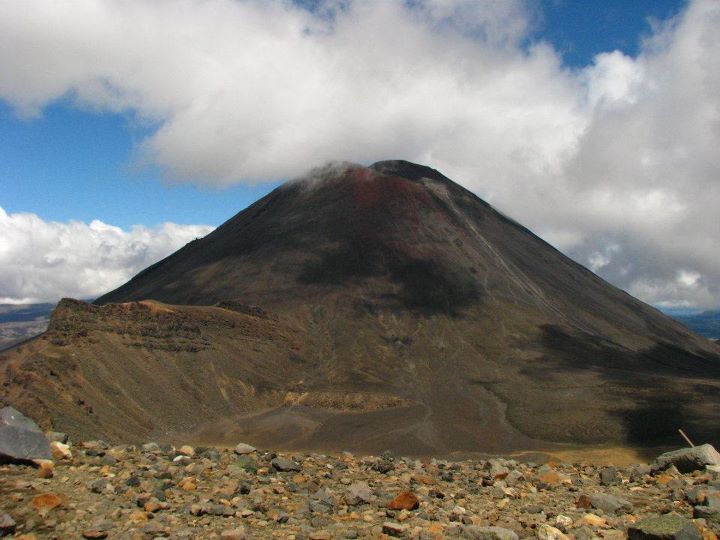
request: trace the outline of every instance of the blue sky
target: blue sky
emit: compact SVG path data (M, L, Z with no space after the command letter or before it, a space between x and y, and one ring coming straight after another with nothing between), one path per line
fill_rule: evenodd
M199 183L179 183L163 179L163 174L156 167L139 165L137 148L151 129L131 112L116 114L79 108L70 101L61 99L44 108L40 118L18 118L9 102L0 99L0 180L3 186L0 204L8 213L31 212L51 221L79 220L88 222L96 219L125 228L138 224L153 226L165 221L186 224L205 224L218 225L277 186L279 181L215 188ZM548 41L559 51L567 67L580 68L592 63L595 54L618 49L630 55L637 54L640 40L650 32L650 20L663 20L679 12L686 2L677 0L542 0L534 7L534 31L527 39Z
M686 5L685 0L540 0L538 8L540 13L536 37L550 42L562 55L565 62L571 66L581 67L592 62L594 56L598 53L615 50L620 50L632 56L638 55L641 40L650 34L651 26L654 22L664 21L679 13Z
M720 221L714 218L720 205L720 118L720 1L712 0L307 0L294 4L281 0L186 0L179 3L132 0L62 3L52 0L0 1L0 301L46 301L64 296L93 297L119 285L150 264L225 221L284 181L334 159L365 163L396 157L426 164L445 173L610 282L645 301L664 308L695 309L720 307Z
M219 224L269 191L276 183L249 185L243 184L223 188L187 183L180 184L163 180L162 175L156 168L138 163L137 148L148 130L130 114L95 113L79 109L62 101L46 108L41 118L19 119L8 104L0 102L0 127L1 131L0 176L3 186L0 204L7 212L33 212L47 220L56 221L78 220L88 222L96 219L125 228L139 224L154 226L166 220L182 224Z

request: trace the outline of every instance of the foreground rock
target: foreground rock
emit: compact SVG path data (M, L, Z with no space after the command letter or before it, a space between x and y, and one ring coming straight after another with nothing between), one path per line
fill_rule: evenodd
M0 410L0 461L7 460L19 460L50 459L51 455L49 443L43 432L36 423L12 407L5 407Z
M124 540L285 538L299 540L370 538L517 540L524 537L545 540L621 540L627 537L640 540L716 540L720 525L715 517L720 506L720 475L710 467L685 474L673 467L653 472L649 466L608 469L590 464L531 464L508 459L454 461L397 457L387 453L380 456L285 454L255 449L248 454L231 449L146 444L141 447L108 445L100 441L90 441L69 447L55 464L53 477L40 478L38 468L19 464L0 465L0 534L27 539L106 538Z
M631 526L628 531L628 536L630 540L701 540L702 536L697 528L691 521L675 515L664 515L666 516L651 517L643 519Z
M703 445L687 448L665 453L657 457L653 465L654 469L661 470L673 465L681 472L686 473L698 470L702 470L707 466L720 466L720 454L711 444L703 444Z

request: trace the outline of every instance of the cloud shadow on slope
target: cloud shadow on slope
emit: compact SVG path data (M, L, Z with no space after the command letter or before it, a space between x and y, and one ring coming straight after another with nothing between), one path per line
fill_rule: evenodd
M524 375L537 376L540 369L546 377L554 371L565 373L592 371L602 378L604 391L616 395L619 401L630 400L634 405L610 413L622 423L626 431L628 443L637 446L650 446L679 443L678 428L682 428L703 441L720 441L720 426L712 419L720 409L720 357L704 357L679 348L670 343L657 343L651 348L640 351L630 351L610 341L587 334L572 334L557 325L542 325L542 343L545 350L552 351L552 356L546 355L536 368L531 366L522 369Z

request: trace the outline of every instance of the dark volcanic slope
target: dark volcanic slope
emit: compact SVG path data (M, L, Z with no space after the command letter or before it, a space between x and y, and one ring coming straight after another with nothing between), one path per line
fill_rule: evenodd
M278 327L296 337L293 353L277 343L262 356L267 369L250 377L241 370L254 353L232 342L233 328L203 328L208 348L182 353L212 364L214 372L236 384L238 376L253 397L236 404L231 394L213 423L208 415L197 417L198 439L227 443L241 437L263 444L292 447L378 450L388 446L406 452L495 451L542 446L538 441L650 444L673 440L679 426L701 439L719 440L720 349L652 308L613 287L433 169L396 160L365 167L351 165L324 169L309 178L283 185L214 231L146 270L125 285L98 300L102 304L150 299L174 305L208 305L231 301L257 305L274 314ZM183 430L180 421L168 422L164 406L157 407L142 434ZM133 354L127 342L113 338L117 357ZM196 393L202 406L215 391L212 383ZM108 340L107 330L90 328L87 339ZM175 363L176 355L156 350L157 362ZM76 347L86 339L76 331L71 344L57 347ZM165 384L160 375L142 391ZM123 386L116 392L129 397L136 391ZM58 353L51 346L33 360ZM26 384L27 397L42 383ZM105 378L95 370L88 380ZM19 374L25 364L15 359Z

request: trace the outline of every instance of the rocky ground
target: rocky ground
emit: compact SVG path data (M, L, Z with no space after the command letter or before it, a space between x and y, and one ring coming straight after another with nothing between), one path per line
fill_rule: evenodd
M582 539L664 538L716 540L720 527L720 475L717 468L676 463L685 474L669 461L617 469L586 464L547 463L542 465L499 459L453 462L435 459L412 459L388 454L373 456L302 454L277 454L240 444L236 449L174 447L149 443L141 447L108 445L98 440L71 446L52 442L53 461L32 465L8 464L0 466L0 535L18 539L49 538L106 538L129 539L179 538L277 538L314 539L403 537L425 539L452 538L499 540L534 537L544 540Z

